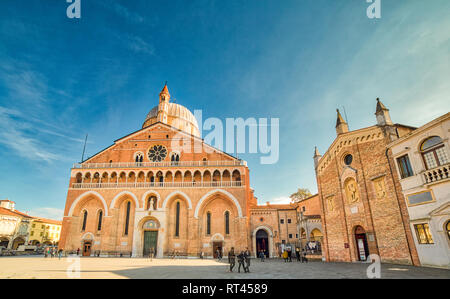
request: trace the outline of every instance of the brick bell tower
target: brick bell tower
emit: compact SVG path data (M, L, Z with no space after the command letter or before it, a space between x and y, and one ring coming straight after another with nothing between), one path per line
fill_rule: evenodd
M159 101L158 108L157 121L164 123L167 123L168 111L170 98L170 94L168 90L167 83L166 81L166 83L159 95Z

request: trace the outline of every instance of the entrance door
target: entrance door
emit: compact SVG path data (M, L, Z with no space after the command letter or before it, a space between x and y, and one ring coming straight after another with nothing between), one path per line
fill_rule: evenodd
M144 242L143 253L144 257L149 256L150 252L150 249L153 248L154 257L155 255L156 257L157 249L157 243L158 231L144 231Z
M360 226L358 226L355 231L355 236L357 251L357 253L359 261L366 261L368 257L369 254L367 240L365 230Z
M85 256L90 256L91 254L91 243L90 241L88 242L84 242L83 248L83 252L82 255Z
M268 235L266 231L262 229L260 230L258 230L256 234L256 245L257 255L259 258L259 254L262 249L266 257L269 257L268 239Z
M214 241L213 244L213 254L214 258L217 258L217 250L219 250L221 256L223 256L222 247L223 249L223 242L221 241Z

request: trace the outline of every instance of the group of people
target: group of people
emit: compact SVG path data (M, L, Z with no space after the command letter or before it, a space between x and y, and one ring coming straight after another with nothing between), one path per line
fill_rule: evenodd
M55 247L48 247L44 249L44 255L46 259L49 255L52 258L58 255L59 259L61 259L62 254L63 250L61 249L57 250L57 248Z
M302 262L308 262L308 260L306 256L306 250L304 249L303 248L300 252L300 248L297 247L295 251L296 251L295 254L297 261L304 263ZM282 256L285 262L292 262L292 256L293 254L290 248L283 249Z
M236 256L234 249L234 247L232 247L230 251L228 253L228 261L230 265L230 272L233 272L233 268L235 267L236 258L237 258L239 266L238 267L238 273L240 273L241 267L242 267L245 273L249 273L250 272L249 267L250 269L250 260L251 256L250 252L247 247L246 250L241 252Z

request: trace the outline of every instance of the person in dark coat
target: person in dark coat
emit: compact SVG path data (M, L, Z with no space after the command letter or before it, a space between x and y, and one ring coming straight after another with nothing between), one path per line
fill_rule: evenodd
M230 251L228 253L228 261L230 265L230 272L233 272L233 269L235 265L235 261L236 255L235 257L234 247L232 247Z
M303 249L302 252L302 262L306 262L307 264L308 260L306 256L307 253L306 250Z
M263 250L260 250L259 255L259 259L260 257L261 262L264 262L265 256L265 254Z
M296 252L296 257L298 262L300 262L301 256L300 250L297 246L295 250Z
M249 270L250 264L251 254L247 247L246 250L244 253L245 268L246 272L250 272Z
M240 273L241 265L246 273L247 272L246 269L244 262L245 258L244 253L242 250L239 255L237 257L239 265L238 268L238 273Z

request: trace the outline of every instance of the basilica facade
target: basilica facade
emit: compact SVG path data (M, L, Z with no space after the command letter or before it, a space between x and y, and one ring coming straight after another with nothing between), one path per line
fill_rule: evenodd
M185 106L170 102L169 89L165 85L159 96L159 104L148 113L141 129L115 141L112 145L72 168L59 247L69 252L79 250L85 256L93 255L128 254L134 257L146 256L153 251L157 257L169 256L175 252L179 255L198 257L202 253L212 257L218 250L225 254L232 246L237 250L249 249L254 254L261 249L269 256L277 255L278 249L276 244L281 243L278 218L258 216L255 225L251 223L256 211L265 211L271 215L277 215L277 210L269 207L259 208L249 182L249 170L245 162L204 143L200 136L197 120ZM293 223L292 233L287 235L293 240L298 236L295 225L297 220L294 214L289 221Z

